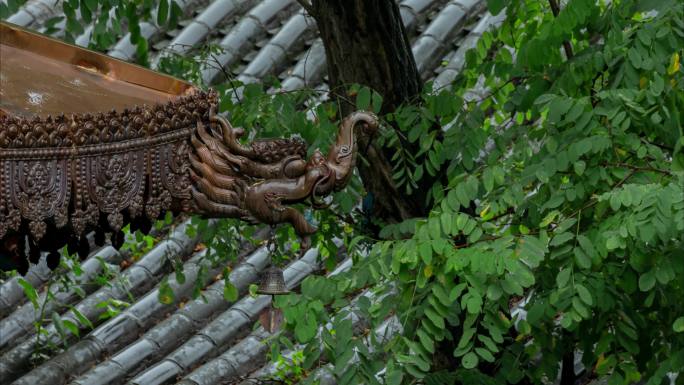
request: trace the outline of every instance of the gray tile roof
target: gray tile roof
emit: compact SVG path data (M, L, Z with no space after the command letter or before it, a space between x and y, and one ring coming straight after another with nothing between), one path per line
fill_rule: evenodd
M39 25L56 14L61 7L62 0L29 0L19 11L9 17L6 21L25 27L32 27L36 25Z
M224 280L212 280L221 270L211 269L204 279L203 296L195 300L189 297L205 251L195 251L198 241L185 235L186 223L181 223L140 259L129 265L130 256L107 246L96 251L82 264L83 274L75 279L78 287L56 294L54 300L46 305L46 314L71 305L94 324L93 331L81 330L80 339L72 335L69 347L51 354L38 366L31 368L31 356L36 346L34 322L40 314L25 297L16 277L0 283L0 377L4 383L16 380L16 384L53 384L68 383L84 385L129 383L140 384L184 383L193 384L238 383L246 378L266 378L275 368L265 358L267 331L253 328L259 312L268 305L270 297L243 295L269 262L267 252L245 245L244 252L228 277L243 296L234 304L223 299ZM151 22L141 24L141 34L148 40L153 67L168 54L194 55L204 44L217 44L224 51L202 67L203 80L210 85L225 81L226 74L247 83L278 76L283 91L311 87L326 90L325 53L314 22L294 0L176 0L184 15L176 29L168 30ZM474 46L483 32L501 20L484 12L484 0L401 0L400 5L401 16L407 28L416 62L423 78L435 80L435 87L447 86L462 68L466 50ZM61 13L61 0L30 0L7 20L41 32L46 20ZM306 276L320 270L314 249L284 270L288 285L293 288ZM31 267L25 279L40 291L39 304L44 300L50 273L44 261ZM108 298L127 300L131 305L112 318L99 320L102 309L95 306ZM134 60L135 50L126 34L108 49L108 54L124 60ZM120 272L120 278L100 287L87 283L106 267ZM166 278L176 294L176 302L166 305L157 300L161 281ZM186 280L180 284L170 272L169 258L183 263ZM60 333L52 322L47 322L44 339L59 344ZM79 44L88 45L90 29L75 39ZM64 320L77 321L74 311L65 311L59 316ZM382 330L397 331L389 319ZM58 36L63 36L64 23L56 25ZM334 274L348 269L351 262L345 262ZM317 376L330 381L323 370ZM327 98L322 94L313 104ZM354 323L360 321L351 310Z

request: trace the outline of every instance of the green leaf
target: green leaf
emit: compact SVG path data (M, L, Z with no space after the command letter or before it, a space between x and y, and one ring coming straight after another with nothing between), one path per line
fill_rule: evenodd
M478 295L473 294L471 295L470 295L466 303L467 309L469 313L474 314L479 314L481 310L482 306L482 298Z
M481 228L477 227L473 230L473 231L468 237L468 242L470 243L474 243L478 241L481 237L483 235L483 231Z
M463 367L467 369L471 369L475 368L478 364L478 358L476 354L472 352L465 354L462 358L462 363Z
M642 63L642 58L638 52L636 48L631 48L628 52L627 54L630 61L632 65L636 68L640 68Z
M466 347L472 339L476 332L476 328L466 328L468 329L464 329L458 344L457 348L461 349Z
M680 317L675 320L672 327L675 332L680 333L684 332L684 316L682 317Z
M572 100L568 98L564 97L559 97L552 100L549 104L549 111L548 115L550 121L555 122L559 122L562 116L567 113L572 106Z
M148 51L148 44L146 39L144 39L140 36L137 40L136 47L136 59L137 59L139 63L144 63L147 61Z
M87 7L91 12L95 12L98 10L99 2L96 0L85 0L85 4ZM81 12L83 11L82 9Z
M448 293L447 293L442 285L433 285L432 288L432 292L437 299L438 299L440 303L447 307L452 305L454 301L450 300Z
M495 301L499 299L503 293L503 291L500 285L494 283L490 283L487 288L487 298L492 300Z
M157 11L157 24L160 26L164 25L168 17L169 11L169 0L159 0L159 3Z
M616 236L610 236L606 241L606 249L611 250L613 250L619 248L621 244L620 239Z
M534 104L536 105L540 105L545 104L551 101L556 98L557 98L557 95L553 94L542 94L544 95L540 95L535 101Z
M458 211L460 207L460 203L456 193L455 190L451 189L447 194L447 203L450 209L455 212L459 212Z
M487 192L491 192L493 190L494 186L494 175L492 169L488 167L484 170L483 175L483 182L485 189Z
M654 95L657 96L661 94L664 88L664 80L659 74L655 73L651 88L653 92Z
M492 170L493 172L494 178L496 182L498 185L502 185L505 181L505 173L502 167L498 166L494 166Z
M596 255L596 251L590 239L584 235L581 234L577 236L577 239L581 247L584 252L590 259L594 257Z
M508 275L502 282L502 287L506 293L510 295L511 294L521 295L523 294L523 290L522 286L518 283L514 277L510 275Z
M530 233L530 229L526 226L524 224L520 224L518 228L521 234L526 235Z
M160 303L168 305L173 303L175 299L175 296L172 289L165 278L160 284L158 292L158 299Z
M575 284L575 288L581 300L585 303L590 306L593 305L593 300L592 296L590 292L584 285L580 284Z
M433 218L435 217L428 219L428 227L430 236L433 240L442 238L442 234L440 221L439 218Z
M466 217L466 223L462 230L464 235L470 235L472 231L476 228L477 224L477 221L467 216Z
M644 292L649 291L655 286L656 281L656 277L654 271L655 270L650 270L650 271L646 273L641 275L638 283L640 290Z
M382 104L383 100L382 95L374 91L373 93L372 91L372 102L373 110L376 114L380 112L382 108Z
M449 300L452 302L457 300L460 296L463 291L466 287L466 283L461 283L457 285L450 291L449 296Z
M430 308L426 308L425 310L425 314L432 323L437 327L441 329L443 329L445 326L443 317L437 314L434 310Z
M62 339L62 341L66 344L67 340L67 336L65 332L64 327L62 320L57 312L53 311L51 317L54 325L59 334Z
M452 225L454 221L451 214L447 212L445 212L440 215L440 220L441 226L445 234L450 235L454 234L453 233Z
M6 19L14 13L13 11L10 11L9 7L3 2L1 3L0 4L0 19Z
M226 279L225 286L224 284L223 296L226 301L233 302L237 300L238 298L238 290L231 282Z
M317 325L315 319L311 319L310 315L307 315L301 322L297 322L295 329L295 336L300 343L306 343L312 339L316 335L317 329Z
M613 211L617 211L620 207L621 206L621 202L619 194L615 193L613 193L610 198L610 204L611 208Z
M487 5L489 10L492 15L496 15L502 11L506 6L508 2L508 0L487 0Z
M169 18L167 25L168 30L172 30L176 28L178 24L179 17L181 17L183 13L183 11L178 4L178 2L174 0L171 0L171 10Z
M82 314L79 310L74 307L70 307L71 312L73 313L80 324L85 327L92 329L93 325L91 321Z
M570 232L565 232L556 235L552 238L549 244L551 246L557 246L562 244L574 238L574 234Z
M589 318L589 311L583 303L576 297L575 296L572 300L573 309L585 319Z
M418 251L422 260L427 264L431 264L432 260L432 253L433 249L430 241L423 241L418 244Z
M680 57L679 52L676 52L672 54L667 70L668 75L673 75L679 71L680 65Z
M558 210L554 210L550 212L549 212L540 223L539 226L542 228L546 227L554 221L555 219L560 213Z
M90 1L81 0L80 10L81 18L82 18L84 23L88 24L92 22L92 13L91 8L87 5L92 2ZM95 9L97 8L97 4L95 4Z
M180 268L175 271L175 277L178 284L183 285L185 282L186 278L183 271L182 270L182 266L181 264Z
M538 325L543 316L546 309L545 303L541 302L537 302L532 305L528 310L526 319L530 325Z
M434 343L433 339L428 336L423 329L418 329L417 334L419 338L419 340L421 344L425 349L426 350L431 353L434 353L435 349Z
M35 289L29 282L22 278L19 278L17 282L22 288L24 293L28 298L33 305L34 309L38 309L39 308L38 299L38 295Z
M574 250L574 259L577 265L578 266L583 269L587 269L591 268L592 264L591 258L583 251L579 247L575 247Z
M480 335L479 333L478 338L481 342L483 342L487 349L492 352L498 352L499 348L497 347L495 342L489 337L481 334Z
M536 237L528 235L522 238L520 242L521 247L520 250L520 256L532 267L537 267L544 258L546 253L547 247L543 242Z
M559 272L556 279L557 286L560 288L564 288L568 283L572 272L572 269L568 268L565 268Z
M77 325L73 322L71 320L65 319L63 320L62 321L62 325L71 332L74 336L79 337L79 329Z
M358 110L368 110L371 100L371 92L369 88L367 87L361 87L358 92L358 93L356 97L356 106Z
M488 362L494 362L495 358L489 350L482 348L474 348L475 352L483 359Z
M580 176L583 175L584 172L586 168L586 163L582 160L576 161L573 165L575 173Z

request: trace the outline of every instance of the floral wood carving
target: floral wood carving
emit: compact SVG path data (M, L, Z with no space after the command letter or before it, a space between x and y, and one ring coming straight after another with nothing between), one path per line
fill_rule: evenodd
M112 233L112 242L116 247L122 240L121 228L128 222L133 228L149 229L151 222L167 211L197 213L212 217L230 217L270 224L291 223L300 236L305 237L316 230L291 204L310 200L314 206L320 206L319 197L344 187L353 172L356 150L354 131L358 129L373 130L377 129L377 118L369 113L357 112L343 120L336 141L325 156L317 149L309 160L305 159L307 145L300 139L265 139L243 144L244 129L232 127L226 119L214 113L218 100L216 92L197 92L162 105L138 107L120 112L26 119L7 115L0 117L0 252L26 256L25 244L29 245L28 255L36 255L42 250L54 252L65 244L73 245L86 242L84 235L93 229L97 234Z

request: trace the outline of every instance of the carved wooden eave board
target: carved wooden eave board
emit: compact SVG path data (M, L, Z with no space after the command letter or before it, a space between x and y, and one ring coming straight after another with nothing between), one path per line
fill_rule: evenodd
M35 315L15 277L0 285L0 376L8 373L21 384L45 383L91 385L110 383L158 384L173 383L182 378L190 384L240 383L245 376L245 385L267 377L274 370L266 361L262 345L256 344L263 336L260 331L251 333L258 312L265 300L248 296L245 289L268 263L268 256L258 250L245 249L246 256L234 269L230 280L240 289L241 297L237 304L228 303L222 298L223 281L207 282L204 287L207 303L200 298L180 306L158 305L156 285L168 274L160 266L166 254L184 260L186 272L191 270L202 251L193 252L197 240L186 238L182 226L167 236L178 241L165 240L133 264L121 264L122 274L130 281L134 298L128 311L113 319L101 321L95 304L103 297L124 298L117 290L96 290L84 284L87 297L82 299L73 292L63 294L61 303L72 304L96 325L91 337L82 329L79 341L35 368L28 366L35 331L31 326ZM284 89L293 90L309 87L325 88L325 54L314 24L300 13L300 8L295 0L184 0L178 2L185 15L175 30L167 30L152 23L142 23L140 32L149 43L152 62L157 62L165 52L174 51L190 56L205 43L217 44L235 52L224 61L228 72L246 82L257 82L269 76L278 76ZM498 22L484 11L484 1L461 0L400 0L400 9L422 77L436 81L436 87L448 84L459 72L467 49L475 44L483 32ZM29 0L26 5L7 20L37 31L44 31L44 21L61 13L60 0ZM118 265L124 257L108 245L91 253L84 263L88 281L102 270L96 256L102 256L110 266ZM106 50L109 55L128 61L134 61L135 49L126 34ZM43 287L50 274L42 257L39 265L33 265L25 278L38 288ZM193 276L186 274L186 285L179 285L172 274L167 277L180 302L190 293ZM89 40L89 28L75 41L85 47ZM47 327L53 341L59 341L59 334L51 322ZM225 375L219 380L208 374L220 371ZM296 267L307 273L312 270L299 263ZM220 75L208 84L221 84ZM61 317L71 320L74 316L66 312ZM57 23L56 28L63 31L63 24ZM212 341L223 342L220 346L213 345ZM266 364L260 371L253 368Z
M199 121L209 122L209 111L217 104L216 94L203 92L187 83L98 53L77 47L4 23L0 27L0 53L2 60L0 71L0 184L3 190L0 199L0 240L8 233L30 232L30 240L48 249L50 244L56 244L55 238L73 237L78 243L87 229L97 226L101 216L107 219L107 230L117 233L124 223L124 217L137 218L143 213L151 221L174 205L186 210L190 197L187 155L189 134Z

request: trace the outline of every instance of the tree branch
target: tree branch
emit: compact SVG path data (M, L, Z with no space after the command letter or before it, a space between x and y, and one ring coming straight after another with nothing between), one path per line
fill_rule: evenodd
M573 51L571 43L569 41L565 40L564 42L563 40L563 46L568 60L572 58L574 55L573 56ZM557 2L557 0L549 0L549 4L553 13L554 17L558 17L558 16L560 12L560 8Z
M637 171L644 171L660 173L668 176L672 176L672 173L670 171L656 168L652 167L646 167L633 165L619 162L620 163L605 163L604 166L615 167L626 168L636 172Z
M561 372L560 385L574 385L576 379L574 369L574 348L570 348L569 350L565 352L562 358L562 367ZM565 342L572 342L572 337L565 331L566 337L564 338Z

